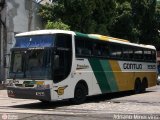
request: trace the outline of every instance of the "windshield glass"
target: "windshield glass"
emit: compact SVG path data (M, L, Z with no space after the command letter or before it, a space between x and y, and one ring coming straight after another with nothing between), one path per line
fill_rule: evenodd
M26 76L27 78L31 78L34 79L32 78L39 79L48 78L50 74L50 70L51 64L50 59L51 51L49 50L33 50L26 52L28 53L27 60L29 60L25 63L27 63L26 72Z
M50 69L51 65L50 64L51 50L54 46L55 39L55 35L45 34L47 35L40 35L22 36L17 36L16 38L16 42L14 46L14 49L12 49L11 62L10 71L10 75L9 73L10 78L17 78L36 79L50 79Z
M22 72L23 65L22 64L22 54L19 52L15 52L13 56L12 54L12 58L14 59L12 70L14 72Z
M35 50L18 51L14 51L12 52L12 56L11 60L12 60L11 64L10 77L13 78L18 78L41 79L50 79L51 65L51 49L35 49L37 50L33 49Z

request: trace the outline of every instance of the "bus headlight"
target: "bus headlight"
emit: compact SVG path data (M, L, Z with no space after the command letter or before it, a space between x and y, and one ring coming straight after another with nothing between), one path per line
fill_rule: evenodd
M46 85L37 85L37 89L49 89L50 87L50 85L48 84Z

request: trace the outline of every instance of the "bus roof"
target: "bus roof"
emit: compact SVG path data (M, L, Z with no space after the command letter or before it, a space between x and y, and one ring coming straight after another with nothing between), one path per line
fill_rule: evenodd
M66 34L70 34L83 37L90 38L98 40L101 40L110 42L122 44L134 46L141 47L145 48L156 49L154 46L150 45L139 44L135 43L131 43L130 41L123 39L116 38L108 36L101 35L97 34L86 34L78 32L63 30L58 30L55 29L51 30L39 30L27 32L23 32L23 33L16 34L16 37L23 36L38 35L49 34L62 33Z
M155 51L156 48L152 45L148 45L135 43L131 43L130 41L123 39L116 38L108 36L101 35L97 34L85 34L77 32L76 33L77 36L88 37L89 38L101 40L110 42L122 44L129 45L137 47L141 47L145 48L154 49Z
M16 33L16 37L23 36L37 35L50 34L60 33L71 34L75 34L75 32L71 31L63 30L59 30L53 29L55 30L40 30L25 32L17 34Z

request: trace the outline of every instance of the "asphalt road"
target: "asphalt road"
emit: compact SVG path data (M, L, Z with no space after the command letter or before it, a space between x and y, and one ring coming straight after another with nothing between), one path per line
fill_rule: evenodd
M82 120L86 119L87 120L111 120L115 119L122 120L126 120L130 119L137 120L144 120L148 119L153 120L160 120L160 86L158 86L151 88L147 89L147 93L138 94L134 95L130 92L115 93L96 96L88 97L88 98L85 103L78 105L74 105L67 101L61 101L49 103L42 103L37 100L30 100L18 99L8 98L6 92L7 94L6 90L0 90L0 120L16 120L14 119L31 120Z

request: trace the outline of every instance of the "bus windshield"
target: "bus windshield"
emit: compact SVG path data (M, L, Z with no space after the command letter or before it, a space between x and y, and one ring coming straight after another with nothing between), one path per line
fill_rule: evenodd
M16 39L16 44L14 45L14 49L12 49L11 62L9 78L17 78L36 79L50 79L51 64L50 60L51 54L51 48L55 47L54 46L55 39L55 35L51 35L47 34L45 35L39 35L21 36L17 36Z
M46 50L42 49L38 49L40 50L35 50L17 51L13 51L12 53L12 57L10 75L11 78L19 78L42 79L48 79L50 78L51 66L51 62L50 58L51 54L51 50L49 49Z

